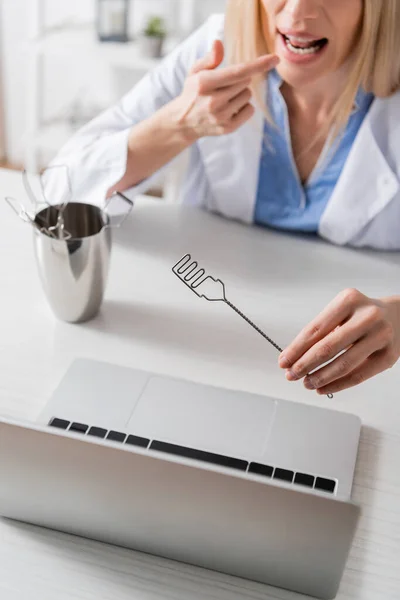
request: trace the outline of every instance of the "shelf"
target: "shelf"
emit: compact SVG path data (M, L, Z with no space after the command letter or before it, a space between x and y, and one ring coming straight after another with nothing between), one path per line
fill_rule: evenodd
M87 55L91 54L101 59L104 63L114 67L121 67L133 69L150 70L159 64L161 59L157 58L151 58L141 55L140 44L138 40L131 41L126 43L106 42L100 42L97 37L93 26L85 26L75 29L69 28L64 30L60 29L56 30L51 33L31 42L33 50L39 55L63 56L70 57L72 53L76 55L83 54ZM165 41L165 52L168 53L180 41L172 36Z
M30 28L28 71L28 87L31 91L28 97L27 112L27 125L28 133L25 137L25 161L33 172L37 172L40 162L54 156L63 145L69 140L76 130L69 122L67 117L62 121L63 114L57 121L43 125L40 123L41 113L45 95L48 91L46 84L46 60L54 59L56 67L73 71L75 65L81 62L85 63L84 67L89 73L91 64L107 67L103 71L111 85L117 86L120 79L119 74L111 71L123 70L124 81L133 80L158 66L162 59L149 57L143 54L139 38L126 43L102 42L98 39L92 13L91 21L79 22L74 18L44 30L45 0L29 0ZM192 27L194 0L184 0L184 28L180 19L176 19L177 30ZM170 35L165 39L164 54L168 54L182 40L177 36ZM125 75L125 71L130 71L129 77Z

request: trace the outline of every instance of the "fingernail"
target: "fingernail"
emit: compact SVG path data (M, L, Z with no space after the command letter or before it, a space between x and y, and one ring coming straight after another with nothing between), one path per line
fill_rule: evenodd
M279 358L279 366L282 368L286 368L286 369L290 367L290 361L283 355L282 354Z
M289 370L286 373L286 378L291 381L295 381L299 379L299 378L293 371Z
M313 390L315 389L315 385L314 384L310 378L306 377L304 380L304 386L309 390Z

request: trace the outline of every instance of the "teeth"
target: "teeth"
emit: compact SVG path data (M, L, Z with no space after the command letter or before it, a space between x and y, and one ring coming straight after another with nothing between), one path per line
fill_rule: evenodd
M287 38L288 39L294 42L303 43L313 43L318 40L312 40L304 38L291 36L286 36Z
M302 55L309 54L313 54L317 53L320 49L320 47L319 46L315 46L304 48L300 48L295 46L290 42L288 38L286 38L285 41L287 46L289 50L295 54Z

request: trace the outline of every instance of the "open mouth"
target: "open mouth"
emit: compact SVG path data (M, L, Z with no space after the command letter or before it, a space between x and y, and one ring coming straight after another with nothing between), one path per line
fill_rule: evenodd
M285 44L291 53L299 55L310 55L319 53L328 43L328 39L324 38L313 40L309 40L301 38L302 37L287 36L281 33L283 39Z

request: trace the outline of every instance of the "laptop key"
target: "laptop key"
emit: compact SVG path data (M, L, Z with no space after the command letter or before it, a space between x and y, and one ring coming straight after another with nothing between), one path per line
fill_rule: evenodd
M88 430L89 426L88 425L76 422L73 422L68 430L71 431L84 434Z
M105 437L107 434L107 430L99 427L92 426L89 430L87 434L98 438L105 438Z
M295 474L294 483L300 485L301 485L312 488L314 486L315 478L314 476L308 474L302 473L297 473Z
M125 444L132 445L140 447L147 448L150 442L150 439L148 439L138 436L133 435L129 435L125 441Z
M192 448L177 445L163 442L154 439L151 444L150 449L183 457L198 460L204 462L211 463L230 468L246 471L248 464L245 460L230 457Z
M110 430L112 431L109 431L106 437L107 440L123 443L126 437L126 434L121 432Z
M276 479L291 483L293 482L294 474L294 472L292 471L280 468L276 468L274 473L273 478Z
M70 423L70 421L58 418L52 418L50 422L49 421L49 426L55 427L57 428L66 430L68 427Z
M334 480L324 478L320 477L317 477L314 488L319 490L331 493L334 493L336 486L336 481Z
M262 464L258 463L252 462L249 467L248 472L260 475L267 477L272 477L272 476L274 469L272 466Z

